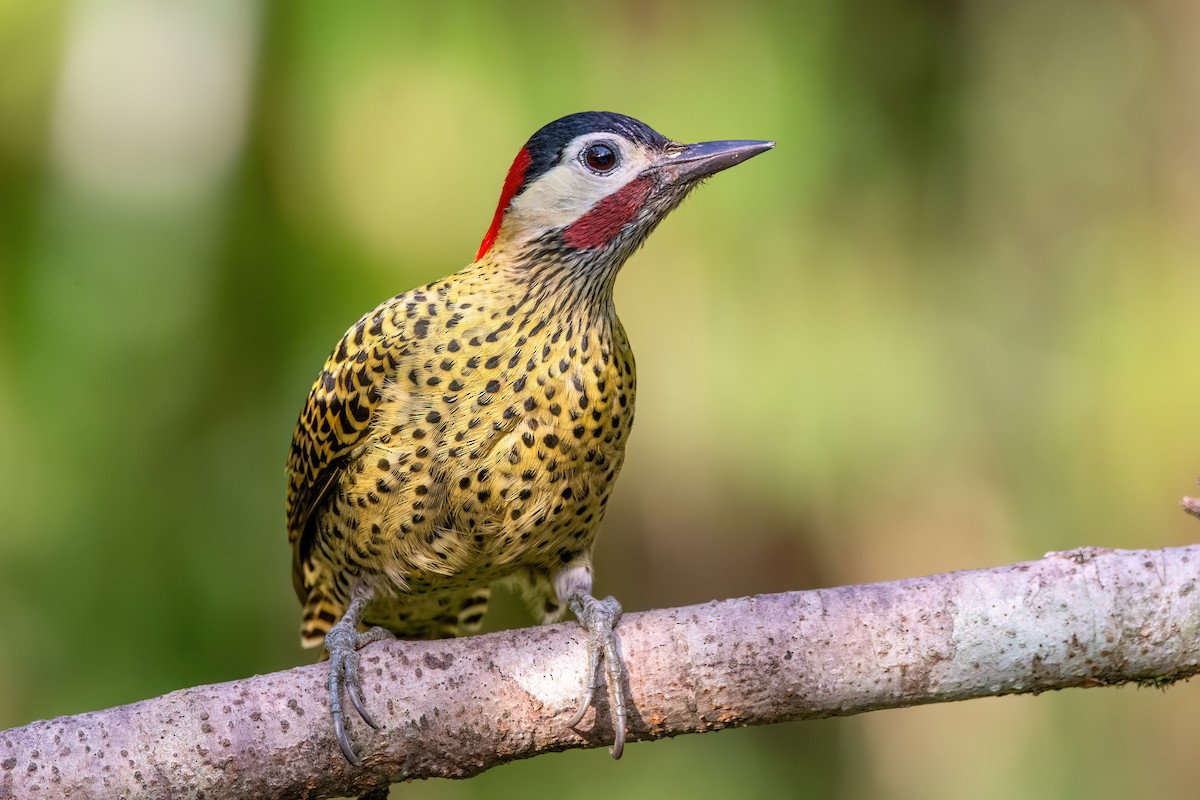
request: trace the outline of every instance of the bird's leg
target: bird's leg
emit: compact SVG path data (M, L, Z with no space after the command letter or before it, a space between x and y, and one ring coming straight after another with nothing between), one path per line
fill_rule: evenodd
M361 759L356 755L347 738L341 700L343 685L356 710L366 723L376 730L380 727L366 709L362 691L358 650L370 643L393 637L389 631L378 626L361 633L357 630L374 592L370 589L360 586L354 593L345 614L325 635L325 648L330 658L330 669L328 681L331 714L333 719L336 738L346 759L354 766L361 766Z
M614 759L620 759L624 747L627 710L624 666L615 629L623 610L614 596L599 600L591 595L591 567L573 567L556 577L554 582L560 598L565 597L569 606L586 632L588 659L584 688L578 711L568 723L572 729L581 722L599 687L602 662L609 693L609 702L614 734L614 741L610 753Z
M614 730L614 741L610 753L614 759L619 759L623 751L627 711L622 659L620 654L615 628L623 609L616 599L610 596L600 601L588 594L578 593L570 598L569 605L588 635L588 657L587 678L579 709L568 725L573 728L579 724L591 703L595 692L599 688L600 666L602 661L609 691L609 700Z

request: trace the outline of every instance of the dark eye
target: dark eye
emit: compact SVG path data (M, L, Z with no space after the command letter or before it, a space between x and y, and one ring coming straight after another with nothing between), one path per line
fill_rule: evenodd
M610 172L618 165L618 155L616 150L612 145L605 143L596 143L588 146L582 153L581 160L586 167L594 172L602 174Z

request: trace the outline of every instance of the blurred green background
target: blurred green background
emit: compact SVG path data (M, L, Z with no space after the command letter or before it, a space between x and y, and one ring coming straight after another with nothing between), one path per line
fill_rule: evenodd
M283 464L296 415L322 359L345 328L382 298L457 269L474 255L514 152L540 124L580 109L628 112L676 139L775 138L778 149L700 189L651 239L620 277L617 302L640 361L638 422L597 553L598 591L616 594L631 610L1008 563L1083 544L1133 548L1193 543L1199 530L1176 506L1200 472L1200 263L1200 4L1171 0L701 2L549 4L92 0L71 3L0 0L0 607L0 728L304 663L283 522ZM951 798L1195 796L1200 683L1161 692L1122 688L979 701L633 745L618 765L601 750L542 757L463 782L433 781L396 788L401 798L694 796ZM492 626L527 624L515 600L501 600Z

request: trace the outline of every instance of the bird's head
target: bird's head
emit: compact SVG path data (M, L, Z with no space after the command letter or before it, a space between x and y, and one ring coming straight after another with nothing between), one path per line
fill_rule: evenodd
M721 141L683 145L668 139L635 118L608 112L581 112L553 121L536 132L518 153L507 175L493 221L481 245L476 261L488 256L518 258L532 249L555 254L573 261L619 267L661 220L704 178L772 148L772 141Z

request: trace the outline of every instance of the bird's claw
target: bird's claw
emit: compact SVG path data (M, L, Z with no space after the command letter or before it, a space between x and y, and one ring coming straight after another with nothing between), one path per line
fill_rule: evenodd
M609 700L614 732L614 741L610 753L614 759L619 759L623 752L627 714L626 693L623 665L615 629L622 613L622 608L616 599L610 596L601 601L589 595L578 595L570 599L570 607L587 633L588 651L588 663L583 694L578 711L567 724L574 729L582 720L600 683L600 666L602 661L609 691Z
M360 766L362 762L352 748L347 735L341 698L343 686L354 707L363 720L374 729L379 729L380 725L366 709L359 669L359 649L372 642L391 637L390 633L381 628L373 628L361 634L353 627L339 622L326 634L325 645L330 661L328 685L330 696L330 706L336 739L347 761L354 766Z

